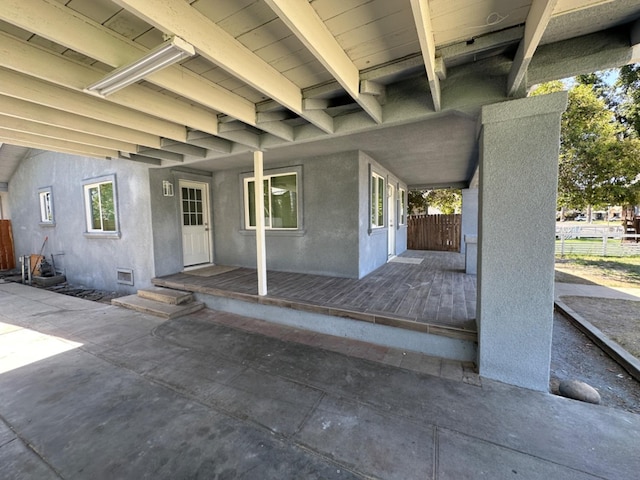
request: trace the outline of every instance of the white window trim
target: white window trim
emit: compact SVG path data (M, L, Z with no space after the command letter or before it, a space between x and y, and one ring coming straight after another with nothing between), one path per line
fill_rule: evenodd
M371 192L370 197L371 207L369 213L369 218L371 229L373 230L385 228L387 217L385 209L386 199L386 186L387 182L384 176L381 175L372 170L370 180ZM374 222L373 216L372 214L374 206L377 207L380 203L380 198L382 198L382 224L380 225ZM383 180L383 191L379 192L379 180ZM377 195L374 201L374 193ZM376 215L376 221L378 216Z
M120 238L121 234L120 232L119 213L118 198L117 191L116 174L83 180L83 192L85 216L85 225L86 229L84 235L88 237L97 238ZM114 211L115 221L115 231L108 231L92 229L91 226L91 204L89 196L89 189L106 183L111 183L113 190Z
M264 180L270 181L271 178L281 176L296 175L296 194L297 216L297 227L293 228L288 228L265 226L265 230L271 233L294 234L304 233L303 222L303 206L302 183L302 166L296 166L266 171L263 176ZM243 210L242 223L242 231L254 233L257 227L249 225L248 185L250 181L256 181L253 172L241 175L241 186ZM268 211L272 211L271 205Z
M53 200L52 187L43 187L38 190L38 197L40 213L40 225L45 226L55 226L55 221ZM46 211L47 201L44 199L48 197L48 208L51 219L47 219Z
M407 221L407 199L406 195L407 195L405 188L399 188L400 206L399 204L400 210L400 218L399 225L406 225Z

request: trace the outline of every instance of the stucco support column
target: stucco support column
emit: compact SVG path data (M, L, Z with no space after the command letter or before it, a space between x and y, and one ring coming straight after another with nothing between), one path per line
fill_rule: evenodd
M566 109L567 98L566 91L547 95L515 100L483 107L480 120L480 179L477 319L479 332L479 372L481 376L539 391L548 391L553 315L555 215L560 124L561 114Z
M478 236L478 203L479 191L477 187L462 189L461 236L461 253L465 253L466 250L465 235L472 236Z
M263 151L254 151L255 199L256 225L256 236L258 287L258 295L263 296L267 295L266 247L264 213L264 194L263 171Z

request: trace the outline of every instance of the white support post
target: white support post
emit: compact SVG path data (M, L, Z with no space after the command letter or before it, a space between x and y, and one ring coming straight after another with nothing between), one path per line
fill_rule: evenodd
M267 295L266 250L265 237L264 204L263 161L263 151L254 151L254 166L255 188L256 235L257 262L258 284L258 295L263 296Z

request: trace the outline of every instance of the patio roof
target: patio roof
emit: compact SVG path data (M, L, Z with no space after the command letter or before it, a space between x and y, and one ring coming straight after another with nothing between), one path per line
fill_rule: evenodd
M0 17L0 142L9 145L103 158L125 158L158 166L182 165L211 170L251 165L251 151L266 150L265 164L297 157L357 149L364 150L412 186L469 185L477 163L476 122L480 106L524 95L531 84L630 63L640 59L640 6L636 0L399 0L242 0L3 0ZM114 69L133 62L174 35L191 44L197 54L102 99L84 90ZM0 183L10 180L11 168L0 169Z

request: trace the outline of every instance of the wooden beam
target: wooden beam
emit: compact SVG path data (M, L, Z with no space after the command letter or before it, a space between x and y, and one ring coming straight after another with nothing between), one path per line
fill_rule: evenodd
M25 42L0 31L0 62L4 67L71 89L82 92L86 86L102 78L104 73L95 69L48 51L31 43ZM138 85L132 85L105 98L106 101L130 108L170 121L178 123L213 134L217 134L217 113L186 103Z
M194 156L200 158L206 158L207 154L207 149L186 143L176 142L166 139L162 139L161 148L163 150L184 155Z
M233 143L228 140L206 134L207 133L196 131L189 131L187 135L187 143L218 152L225 153L230 153L232 149Z
M106 149L123 151L128 152L136 152L137 145L120 141L83 133L54 126L42 124L4 115L0 113L0 127L7 130L11 130L24 133L30 133L46 137L74 142L94 147L98 147Z
M143 46L124 37L54 0L2 0L0 19L22 28L115 68L129 64L148 52ZM255 106L252 102L217 85L182 67L175 65L150 75L148 81L211 109L231 115L247 123L255 124ZM152 6L159 10L163 9L159 6Z
M415 23L419 39L427 75L429 83L435 111L441 111L441 91L439 78L436 73L435 42L430 13L429 4L429 0L410 0Z
M519 45L510 71L508 76L507 87L507 96L514 96L521 86L526 74L529 65L544 33L551 17L558 0L533 0L526 20L524 36Z
M152 149L140 148L136 153L143 156L153 158L182 163L184 160L184 156L181 154L163 150L156 149Z
M28 133L14 131L0 128L0 140L13 145L39 149L92 157L99 158L117 157L119 153L115 150L105 149L57 139L50 138Z
M360 81L359 70L342 48L313 8L307 1L302 2L295 0L264 0L316 58L333 76L354 100L373 118L376 123L382 123L382 110L380 105L373 97L360 91Z
M154 148L160 148L160 137L142 132L77 115L14 98L0 95L0 103L3 114L22 119L75 131L99 136Z
M115 0L115 2L162 31L177 35L194 46L200 55L218 65L239 79L266 95L272 98L328 133L333 132L333 119L324 112L316 112L309 116L302 108L302 95L300 88L221 28L183 0L158 0L152 3L145 0ZM245 123L253 124L254 120Z
M186 141L186 127L164 120L87 95L54 85L13 71L0 68L0 94L20 99L59 110L107 122L116 125L146 132L155 135L180 141Z

